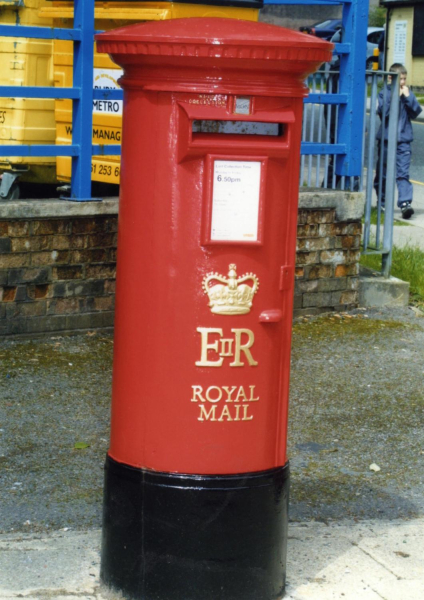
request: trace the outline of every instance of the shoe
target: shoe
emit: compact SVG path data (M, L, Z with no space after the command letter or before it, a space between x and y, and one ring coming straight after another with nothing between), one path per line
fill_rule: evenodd
M385 205L386 204L382 203L380 205L381 212L384 212L385 210Z
M414 214L414 210L411 206L411 202L403 202L400 206L401 211L403 220L404 219L410 219L410 217Z

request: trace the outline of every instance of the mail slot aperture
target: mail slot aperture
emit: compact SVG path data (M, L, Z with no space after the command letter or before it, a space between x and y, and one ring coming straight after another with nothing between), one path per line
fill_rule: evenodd
M192 123L192 131L194 135L198 133L209 134L232 135L255 136L283 137L285 130L285 125L278 123L247 121L213 120L194 120Z

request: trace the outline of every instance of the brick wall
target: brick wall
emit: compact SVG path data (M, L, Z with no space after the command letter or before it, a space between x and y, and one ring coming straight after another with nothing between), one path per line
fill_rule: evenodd
M0 335L31 334L71 330L112 327L113 323L115 281L116 267L117 215L67 218L44 218L0 220Z
M311 314L331 310L346 310L357 306L358 302L360 243L362 226L359 220L337 222L336 209L299 209L297 236L297 251L295 275L295 296L294 303L295 315L304 313Z
M100 203L73 203L54 200L38 201L17 201L0 203L0 335L29 335L113 327L118 199L110 199ZM353 308L358 302L358 268L363 196L359 194L320 190L316 192L300 192L295 298L295 314L312 313Z

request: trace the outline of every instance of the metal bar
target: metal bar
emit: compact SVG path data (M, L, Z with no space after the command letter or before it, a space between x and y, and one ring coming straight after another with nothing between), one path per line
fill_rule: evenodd
M367 31L369 0L356 0L355 4L345 3L343 7L342 20L344 38L351 42L351 53L340 55L340 87L339 92L348 96L347 104L340 104L339 109L337 140L341 143L345 143L348 149L348 154L344 157L338 156L336 160L336 173L340 176L360 176L361 172L363 117L362 105L365 89L366 39Z
M123 90L117 89L109 89L111 90L103 89L93 89L93 98L96 99L115 100L113 101L119 100L123 100Z
M372 77L371 100L369 134L368 159L367 166L367 175L366 198L365 213L364 226L363 245L364 251L368 248L370 236L371 212L373 185L373 176L374 154L375 147L376 125L377 81L377 77L373 75Z
M78 145L55 145L47 144L45 145L36 144L32 145L0 145L0 156L7 157L18 157L27 156L40 157L44 156L48 157L63 156L77 156L80 149Z
M72 99L80 97L81 91L79 87L65 88L44 87L38 86L0 86L0 97L7 98L50 98L55 99L70 98Z
M316 142L321 143L322 134L323 112L324 108L323 104L320 104L319 107L318 130L318 138ZM320 169L320 159L321 155L318 154L316 158L316 187L319 187ZM323 76L320 79L320 89L321 95L323 92Z
M308 112L308 107L304 106L302 122L302 130L301 143L303 143L306 139L307 124ZM302 188L304 184L305 159L305 156L301 151L301 158L300 177L300 181L299 183Z
M21 8L25 6L24 1L25 0L3 0L1 4L2 4L2 7L15 9L17 8Z
M302 142L301 146L301 150L302 154L306 155L319 154L323 155L328 154L342 155L347 153L347 148L346 144L328 144L312 142Z
M313 0L311 3L311 0L264 0L264 4L277 5L312 5L310 4L317 5L324 5L329 6L333 5L350 4L355 0Z
M81 40L81 31L78 29L66 29L34 26L12 25L0 25L0 37L28 38L35 39L49 39L72 40Z
M331 172L334 172L334 164L335 158L327 154L325 158L325 169L324 188L332 188L334 183L329 181L329 174L331 177ZM331 140L332 132L333 107L336 111L336 107L331 104L330 103L327 107L326 140L326 144L330 143L334 144L335 140ZM332 94L335 90L334 89L334 73L329 72L329 77L326 85L328 94Z
M317 93L319 94L313 92L308 95L304 100L305 105L306 104L347 104L348 100L348 94L333 94Z
M383 179L385 162L387 165L387 154L384 140L386 139L386 119L384 116L387 112L387 99L388 95L387 82L387 75L384 80L383 94L382 113L383 117L381 120L381 141L379 150L381 158L380 158L378 178L379 185L378 186L377 215L376 244L380 248L381 224L381 215L382 203L385 198L386 191Z
M367 250L362 252L363 255L381 255L383 251L384 252L388 252L388 249L386 248L368 248Z
M384 277L388 278L390 273L392 258L393 226L396 172L396 161L399 113L399 73L393 73L391 83L391 96L388 131L387 165L386 174L386 190L385 219L383 235L383 246L390 251L382 253L382 272Z
M342 42L344 43L335 43L334 54L339 55L343 54L347 54L351 52L351 44L346 42Z
M338 143L338 125L339 105L335 105L335 121L332 144ZM336 161L337 155L333 153L333 158L332 181L332 189L336 189L337 185L336 170ZM335 82L337 92L339 91L340 77L339 75ZM334 87L334 80L333 82L333 89Z
M315 105L312 105L310 110L311 110L310 134L310 141L313 142L314 140L315 116ZM309 187L311 186L312 166L313 158L312 154L308 154L308 178L307 182ZM312 90L313 94L311 95L316 95L316 79L314 74L312 77Z
M361 162L361 175L359 183L359 191L363 191L364 178L365 164L365 158L366 136L367 130L366 126L367 104L368 89L367 85L369 80L366 80L364 103L363 131L363 144Z
M121 152L121 146L117 144L92 144L92 155L116 156L120 156Z
M81 97L73 100L72 137L73 144L80 146L80 155L72 157L72 170L70 199L76 201L86 201L91 200L91 168L92 146L92 121L93 84L94 46L94 0L74 0L74 28L82 31L81 41L74 41L73 80L74 86L81 88Z
M326 108L325 121L326 121L325 130L325 142L327 145L330 141L330 133L331 117L332 105L328 105ZM328 183L329 161L329 155L326 153L324 161L324 176L323 187L328 189ZM327 83L327 87L330 85Z

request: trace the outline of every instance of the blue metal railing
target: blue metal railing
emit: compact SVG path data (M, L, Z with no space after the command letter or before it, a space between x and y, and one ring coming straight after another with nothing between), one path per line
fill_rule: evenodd
M92 113L93 99L118 100L123 98L122 90L93 90L93 74L94 52L93 39L95 31L94 12L94 0L74 0L74 20L72 29L66 29L34 26L0 25L0 37L72 40L74 48L73 87L69 88L1 86L1 97L71 99L73 104L72 141L70 145L39 144L29 145L0 145L0 156L69 156L72 160L72 170L70 200L79 201L97 200L91 196L91 159L93 155L120 155L121 149L118 144L102 145L92 143L92 132L93 120ZM306 141L302 143L302 154L306 156L317 155L335 155L335 170L339 177L360 177L362 163L363 112L362 108L365 88L366 33L368 12L368 0L265 0L265 4L280 5L284 4L293 5L342 6L342 20L343 34L342 43L336 44L335 52L340 56L340 80L338 93L311 93L305 103L338 107L336 142L331 144Z
M0 36L20 38L73 40L73 88L31 87L2 86L1 93L3 97L28 98L69 98L73 101L72 145L0 145L0 156L70 156L72 160L72 172L70 200L81 201L95 200L91 194L91 158L94 153L103 153L103 146L92 146L92 108L93 98L110 98L110 92L105 94L100 90L93 91L94 33L94 0L74 0L74 20L72 29L66 29L34 26L0 25ZM109 153L112 147L108 147Z
M387 279L390 275L392 257L394 213L396 181L396 157L399 115L399 83L400 77L399 73L377 72L368 72L371 90L369 118L369 134L366 141L367 151L367 167L366 196L363 238L363 249L362 254L373 254L381 255L382 259L381 272ZM388 120L382 117L378 119L376 110L378 93L378 86L383 83L381 102L382 114L388 115ZM376 225L371 224L373 196L373 187L376 193ZM385 143L376 145L376 133L379 120L381 125L381 139L385 141L387 127L387 139ZM374 176L374 162L377 157L377 163Z
M305 100L305 104L326 105L337 105L337 123L335 135L335 139L331 145L307 141L302 142L301 151L303 155L335 155L335 172L339 178L361 177L364 118L363 106L365 90L365 75L367 31L369 0L264 0L264 4L281 5L301 5L342 6L342 42L335 44L335 54L340 56L340 69L337 93L317 93L313 90Z

